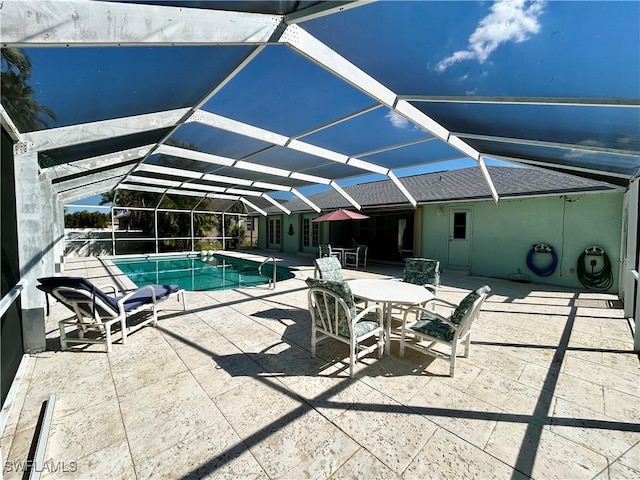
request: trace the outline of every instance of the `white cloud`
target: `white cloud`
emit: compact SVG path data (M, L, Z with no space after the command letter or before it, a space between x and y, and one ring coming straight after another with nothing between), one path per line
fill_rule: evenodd
M440 61L436 66L437 71L442 72L455 63L467 60L476 60L480 63L484 63L488 58L501 44L509 42L519 43L527 40L530 36L539 32L540 26L538 19L542 13L545 1L541 0L530 2L523 0L497 0L493 5L489 14L480 21L474 32L470 35L468 49L457 51Z
M385 116L395 128L407 128L412 124L404 117L398 113L392 110L388 112Z
M575 149L571 149L568 153L564 154L564 158L579 158L585 156L593 155L593 150ZM602 143L594 139L589 139L582 141L577 144L578 146L593 147L603 147Z

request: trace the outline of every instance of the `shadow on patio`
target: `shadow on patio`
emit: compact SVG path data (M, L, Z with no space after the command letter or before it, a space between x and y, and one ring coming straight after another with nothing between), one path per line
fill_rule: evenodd
M279 284L276 290L254 289L189 293L187 311L162 314L158 328L146 328L129 337L127 346L115 345L113 354L95 353L95 347L79 352L46 352L34 358L22 387L22 404L2 439L8 462L23 459L37 408L44 397L54 392L59 397L47 453L50 461L75 461L78 471L53 474L49 477L171 478L442 478L580 478L637 476L640 466L640 430L638 357L632 353L632 337L621 310L609 307L613 296L445 273L439 296L455 303L471 288L488 282L493 290L475 324L470 358L460 360L455 379L448 377L448 362L411 352L399 359L394 341L391 356L366 358L358 365L355 379L348 378L347 347L339 342L321 342L315 360L309 356L309 325L303 269L299 277ZM347 275L367 276L375 273L347 271ZM395 274L385 266L384 276ZM57 335L52 328L52 346Z

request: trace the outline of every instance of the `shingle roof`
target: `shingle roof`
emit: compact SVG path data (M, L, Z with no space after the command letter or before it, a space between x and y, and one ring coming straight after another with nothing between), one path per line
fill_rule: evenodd
M528 196L544 196L552 194L564 194L594 191L624 191L622 187L602 182L541 169L503 167L491 166L488 170L498 193L501 198ZM399 180L419 203L424 203L469 200L491 199L490 191L478 167L473 167L404 177ZM363 207L385 207L399 205L408 205L407 200L391 180L376 181L343 188L347 193ZM353 207L336 190L330 190L307 197L324 211L344 207ZM293 212L310 211L309 206L300 200L293 200L284 205ZM278 209L274 207L266 210L270 213L280 213Z

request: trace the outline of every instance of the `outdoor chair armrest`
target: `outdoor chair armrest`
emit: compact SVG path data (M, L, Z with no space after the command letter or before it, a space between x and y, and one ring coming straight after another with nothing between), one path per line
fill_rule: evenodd
M130 298L141 291L148 288L151 292L152 303L155 305L157 303L155 289L150 285L146 285L148 286L141 287L135 290L128 293L119 299L117 303L119 309L122 314L125 310L124 305Z
M378 311L376 315L381 326L383 325L383 311L381 306L377 304L372 304L361 311L352 319L352 323L354 324L363 319L365 316L374 311Z
M99 288L106 293L110 290L112 291L112 296L118 296L119 294L119 290L116 285L112 284L105 284L98 287Z
M426 289L428 290L435 295L437 290L437 287L433 285L429 284L423 284L422 286Z
M451 321L445 317L433 311L420 306L413 306L408 308L405 312L403 321L406 325L407 316L411 313L411 314L415 313L418 319L421 312L426 314L430 317L432 317L447 325L455 330L458 330L459 326Z

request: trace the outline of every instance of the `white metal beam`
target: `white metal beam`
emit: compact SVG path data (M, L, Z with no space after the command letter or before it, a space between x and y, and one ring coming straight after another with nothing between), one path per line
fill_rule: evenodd
M55 192L59 193L81 187L98 182L98 181L107 180L113 178L120 178L130 170L131 165L126 165L103 171L72 178L55 183L52 184L52 187Z
M9 135L14 141L19 142L24 141L21 132L18 130L13 121L2 105L0 103L0 121L7 131Z
M288 24L295 24L329 15L365 5L376 0L359 0L357 1L339 1L323 2L301 10L292 13L285 16L285 22Z
M175 133L178 128L191 119L194 115L198 114L200 107L203 105L226 85L241 71L262 51L263 47L258 47L251 52L223 79L212 88L194 105L183 116L159 142L157 142L151 150L139 163L143 163L158 147L162 145ZM129 173L133 173L134 169L133 170Z
M165 6L79 0L3 0L2 5L2 21L0 27L0 36L3 46L67 46L176 45L256 44L270 42L283 17L276 15Z
M600 147L595 145L575 144L525 139L520 138L495 136L460 132L456 132L455 135L464 138L475 140L521 145L545 147L551 148L590 151L615 155L628 155L637 156L639 151Z
M494 97L482 96L433 96L411 95L399 95L398 98L402 100L427 103L454 103L477 104L518 105L531 105L585 107L604 107L627 108L640 108L640 100L631 98L592 98L570 97L502 97L498 96Z
M331 49L297 25L289 25L280 38L280 42L287 44L316 63L352 85L415 123L438 137L480 164L480 153L460 139L451 135L447 129L406 101L398 99L395 93ZM491 184L490 187L494 193L495 189ZM493 197L496 202L499 198Z
M305 196L295 189L291 189L291 193L292 193L318 213L322 210Z
M30 151L40 151L96 141L158 129L170 127L177 123L189 109L184 108L173 110L88 123L30 132L23 134L24 140L31 143Z
M194 150L162 144L157 147L155 153L168 155L176 157L199 161L202 162L225 166L231 166L234 164L235 160L225 157L215 155Z
M122 177L117 177L108 179L74 189L65 191L59 194L60 199L64 203L72 202L91 196L102 194L111 191Z
M417 206L417 202L414 198L406 188L400 181L393 172L389 171L388 175L391 180L398 188L403 194L410 202L414 208Z
M633 175L614 172L606 170L599 170L592 168L581 167L573 165L564 164L549 162L539 161L522 158L518 158L501 155L492 155L490 157L497 160L502 160L519 164L536 166L542 168L549 169L553 168L557 169L568 170L583 173L598 175L606 177L613 177L628 180L633 179Z
M162 145L158 147L157 152L166 154L178 157L185 158L216 164L284 177L297 179L313 183L325 184L330 185L337 191L350 203L359 210L361 206L349 195L332 180L320 177L313 176L244 161L237 161L224 157L198 152L191 150L172 146ZM256 188L267 188L271 190L286 191L291 191L291 187L283 185L273 184L267 184L263 182L253 182L248 180L204 174L200 178L221 183L229 183L242 184ZM171 174L170 170L162 170L170 167L151 166L143 163L138 170L153 171L160 173ZM188 183L183 185L186 188L198 188ZM385 169L385 173L389 170ZM177 171L176 174L181 175Z
M283 146L289 141L289 137L257 127L235 120L203 110L198 110L189 120L213 127L256 139L272 144Z
M330 186L333 188L351 203L351 205L355 207L357 210L361 210L361 205L357 202L338 185L335 181L331 181Z
M61 164L42 169L40 175L40 179L54 179L76 174L84 171L88 173L94 170L111 166L116 166L122 163L127 163L133 160L144 157L153 145L146 145L121 151L84 159L74 162Z
M257 206L249 201L242 197L240 199L241 202L260 213L261 215L266 216L267 216L267 212Z
M277 201L265 193L261 197L264 198L282 211L289 216L292 212Z

